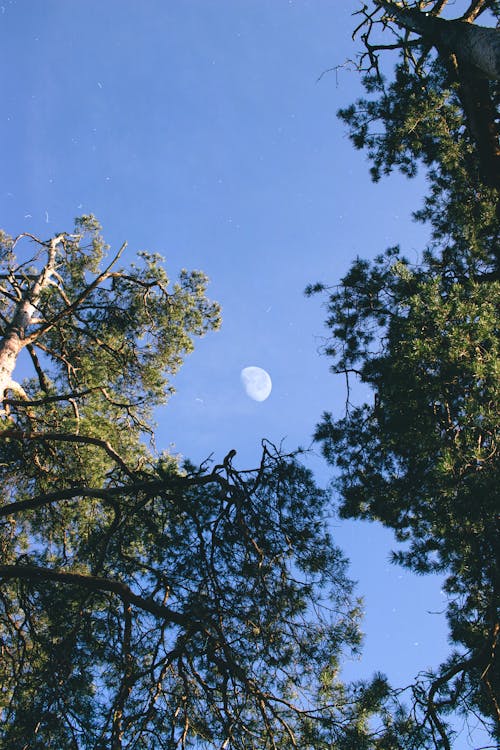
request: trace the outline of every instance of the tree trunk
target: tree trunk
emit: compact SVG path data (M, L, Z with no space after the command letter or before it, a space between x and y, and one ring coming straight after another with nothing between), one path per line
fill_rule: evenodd
M422 36L424 40L437 48L439 52L445 49L456 56L460 63L472 67L477 76L500 81L500 31L494 28L480 26L457 19L445 19L427 14L414 9L408 9L402 8L390 0L373 0L377 5L382 8L393 18L397 25Z
M48 257L47 262L40 273L25 291L22 299L17 303L10 323L7 327L4 337L0 342L0 414L2 414L3 401L8 390L13 390L23 394L23 389L12 377L19 353L31 340L26 338L26 331L33 321L42 290L48 286L55 269L58 244L64 239L64 235L59 235L51 240L48 246Z
M26 327L29 323L35 308L27 301L22 301L17 307L13 322L9 327L8 331L0 343L0 403L2 403L8 390L20 391L20 386L14 381L12 377L19 353L25 345L23 341L23 334Z
M451 83L458 83L458 92L471 138L477 149L480 177L483 183L500 191L500 145L495 104L492 99L489 80L500 80L500 31L494 28L482 27L463 20L441 18L413 9L403 8L390 0L374 0L375 4L384 9L397 25L421 36L425 43L435 48L449 75ZM500 200L496 211L500 217Z

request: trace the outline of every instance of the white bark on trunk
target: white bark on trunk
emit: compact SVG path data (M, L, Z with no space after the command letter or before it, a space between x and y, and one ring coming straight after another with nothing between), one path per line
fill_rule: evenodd
M51 240L48 250L48 258L46 264L36 279L25 291L23 297L16 306L13 313L11 322L4 337L0 342L0 415L2 411L1 407L7 391L12 390L22 395L24 392L22 388L13 378L13 374L19 354L27 343L26 336L26 331L31 324L35 315L42 290L47 287L55 270L58 244L64 239L64 235L59 235Z
M29 324L35 307L27 301L22 301L17 308L9 332L0 343L0 402L4 398L7 390L19 390L18 384L14 381L12 377L19 353L24 346L23 337L24 331Z

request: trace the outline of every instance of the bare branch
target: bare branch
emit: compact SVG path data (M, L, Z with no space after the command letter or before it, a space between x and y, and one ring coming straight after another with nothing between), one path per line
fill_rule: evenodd
M472 0L472 1L469 7L461 17L460 20L466 21L471 23L485 11L492 7L493 3L488 0Z
M38 358L36 351L32 344L28 344L27 347L28 353L29 353L34 367L37 374L40 386L43 391L48 392L50 386L47 378ZM5 404L8 401L4 400Z

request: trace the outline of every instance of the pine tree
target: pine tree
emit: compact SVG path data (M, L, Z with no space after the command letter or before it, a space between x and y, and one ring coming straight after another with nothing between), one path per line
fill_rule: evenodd
M326 348L334 371L356 377L373 388L372 401L350 406L339 421L326 412L315 433L328 461L338 469L337 486L341 516L379 521L393 530L403 546L393 560L419 573L440 572L446 576L447 613L454 650L447 661L425 676L421 675L413 687L413 703L422 723L433 732L435 747L451 748L452 738L446 715L457 712L469 717L481 716L492 738L500 739L500 668L497 645L500 632L500 532L498 480L499 327L499 269L498 72L483 59L498 60L499 31L476 26L476 18L500 18L497 2L472 2L459 20L442 17L447 2L374 2L361 9L361 61L367 98L340 112L356 148L367 148L375 181L397 168L410 177L424 169L428 180L428 193L414 217L431 227L431 240L418 265L411 265L396 246L370 262L358 258L338 285L328 289L316 284L307 291L326 291L330 340ZM392 73L386 56L400 54Z
M109 263L96 219L83 217L72 234L61 233L46 242L30 235L1 240L0 331L1 414L0 419L0 685L0 746L7 748L107 749L134 748L313 748L328 717L328 741L346 744L369 701L352 696L338 679L339 658L359 646L358 604L353 598L345 560L326 532L326 495L293 456L285 457L266 443L256 471L237 471L232 450L219 465L198 467L156 450L147 438L154 434L153 411L172 393L170 379L192 347L192 338L218 327L221 310L205 296L207 279L201 272L184 272L171 288L159 257L144 253L128 268L120 267L120 252ZM355 733L366 738L371 730L366 720ZM369 705L376 713L383 684Z

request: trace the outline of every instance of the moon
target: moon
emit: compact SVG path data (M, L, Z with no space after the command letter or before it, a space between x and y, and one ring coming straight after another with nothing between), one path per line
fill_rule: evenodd
M272 389L272 383L271 378L267 371L259 367L252 366L241 369L241 380L247 395L255 401L265 401L269 396Z

